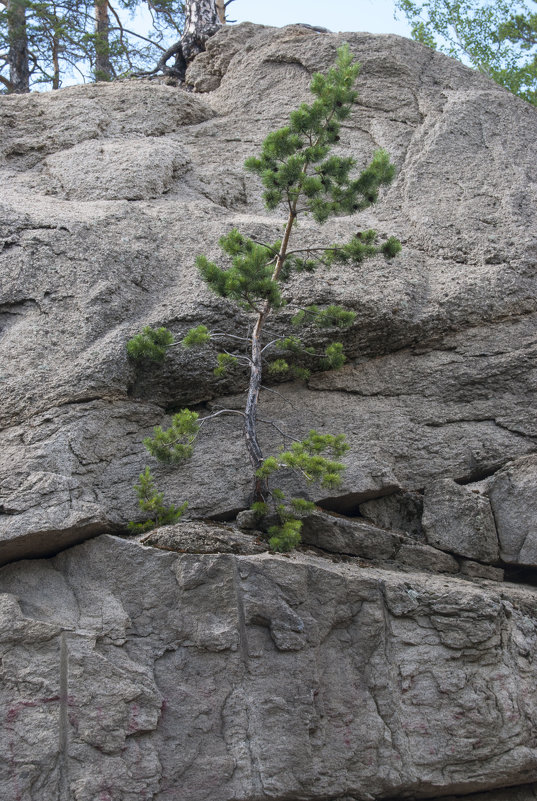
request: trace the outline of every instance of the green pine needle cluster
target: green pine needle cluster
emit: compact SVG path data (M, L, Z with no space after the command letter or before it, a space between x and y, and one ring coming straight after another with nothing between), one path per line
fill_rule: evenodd
M346 466L338 460L350 449L343 435L322 434L311 429L308 435L303 441L293 442L289 450L283 450L276 456L267 457L257 472L258 477L268 481L277 471L284 469L291 470L303 477L309 483L317 483L322 487L330 489L336 488L341 482L341 475ZM281 490L275 488L271 492L279 522L269 527L269 544L272 550L285 552L299 545L302 522L300 518L311 513L315 507L313 503L302 498L292 498L287 502ZM261 517L266 516L271 508L266 502L254 504L251 508Z
M127 527L131 533L144 533L157 527L174 523L178 521L188 506L187 501L178 507L171 505L165 507L163 493L155 491L154 479L148 466L139 476L139 482L134 488L138 498L139 509L151 517L141 523L130 522Z
M188 409L184 409L172 416L172 423L167 430L163 430L161 426L156 426L153 431L153 437L148 437L143 440L143 444L149 452L160 461L164 463L182 463L193 455L193 443L199 431L198 414Z
M379 187L390 182L394 174L394 168L385 150L378 150L369 166L356 179L350 176L357 163L353 158L329 155L332 146L338 142L341 122L348 118L357 95L354 85L360 66L354 62L347 44L338 50L336 65L325 75L316 72L309 88L317 99L310 105L304 103L290 115L289 125L271 133L265 139L260 156L247 159L245 167L259 175L265 188L263 197L268 208L275 209L283 201L291 207L299 198L317 222L322 223L335 214L350 214L366 208L377 200Z
M335 488L341 483L341 474L345 467L343 463L334 460L341 458L349 449L345 435L321 434L315 430L311 430L304 440L293 442L289 450L282 450L278 455L265 458L262 465L257 472L257 476L264 479L268 479L277 471L281 469L291 469L298 472L309 482L316 482L326 488ZM324 455L327 452L332 458Z
M211 339L211 335L208 328L202 324L189 330L185 336L181 341L182 345L187 348L191 347L204 345L209 343Z
M229 368L234 366L238 363L238 359L234 356L230 354L226 353L217 353L217 367L213 371L214 375L218 377L224 376L227 372Z
M256 311L263 302L268 302L272 308L280 308L283 304L279 284L272 280L274 256L274 251L272 247L258 244L239 233L238 229L233 229L219 240L220 248L231 258L231 265L225 269L210 261L203 254L197 257L196 264L203 280L215 294L235 301L245 310Z
M162 362L165 357L167 348L174 343L174 337L171 331L164 327L154 329L149 326L145 326L140 333L136 335L127 342L127 352L130 357L135 360L146 359L156 362Z
M294 316L291 321L294 326L310 325L314 325L320 328L333 328L348 329L355 321L356 317L356 313L334 304L332 304L321 310L316 304L299 310Z

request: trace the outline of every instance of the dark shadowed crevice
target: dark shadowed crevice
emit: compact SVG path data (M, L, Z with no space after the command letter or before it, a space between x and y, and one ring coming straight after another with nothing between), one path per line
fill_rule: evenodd
M504 569L504 579L506 582L533 586L537 586L537 568L528 566L508 565L502 565Z
M66 549L103 534L115 534L123 532L125 528L107 521L100 521L74 526L61 530L47 530L28 533L7 541L0 542L0 566L16 561L51 557Z
M454 479L455 483L462 486L478 482L490 477L504 467L512 459L506 459L487 466L477 467L469 473L463 476Z
M235 520L237 516L240 512L245 510L243 506L227 510L206 517L205 520L212 522L230 522Z
M350 517L363 517L358 507L364 502L393 494L399 490L398 486L394 485L378 490L371 490L324 498L316 501L316 505L325 511L335 512Z
M482 790L468 794L450 794L439 796L435 795L434 797L429 796L425 797L420 794L410 794L400 795L384 799L384 801L443 801L484 801L530 801L530 799L537 799L537 783L531 783L522 785L510 786L502 788L498 787L488 790ZM345 801L342 799L334 799L334 801Z

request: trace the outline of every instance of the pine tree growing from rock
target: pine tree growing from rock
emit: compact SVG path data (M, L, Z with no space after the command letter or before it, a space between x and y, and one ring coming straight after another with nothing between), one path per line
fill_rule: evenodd
M271 546L276 550L289 550L300 541L301 517L311 511L314 505L303 498L286 498L273 483L278 470L290 470L303 479L331 489L340 483L344 465L340 460L348 448L343 434L322 434L312 429L303 441L287 437L292 446L266 458L258 439L258 405L264 374L307 380L310 369L338 369L345 361L342 343L336 340L341 330L354 325L355 313L333 304L323 309L317 306L296 309L287 284L292 275L311 276L318 269L328 269L337 263L361 264L365 259L381 254L392 259L402 246L393 236L380 245L375 230L360 231L348 243L291 248L292 238L300 215L309 215L320 225L333 216L357 213L377 201L380 186L391 183L395 169L386 152L378 149L368 167L353 178L354 158L330 154L339 137L341 122L348 118L357 96L354 86L360 65L354 63L347 45L339 49L336 62L327 74L315 73L310 87L315 99L311 105L304 103L291 114L288 125L267 135L259 156L247 159L244 167L262 178L264 203L269 210L284 208L287 217L281 241L260 243L234 229L220 239L220 246L229 262L223 267L200 255L196 263L202 279L215 294L232 302L244 314L244 335L210 331L202 324L190 330L179 342L188 348L234 343L216 354L215 375L221 375L233 364L245 365L250 373L244 410L223 409L200 419L197 413L186 409L175 415L169 429L156 428L153 436L143 441L148 451L159 460L170 463L182 463L191 456L193 444L206 422L226 413L242 416L244 438L252 470L252 507L260 518L277 518L269 530ZM163 361L167 348L177 343L170 330L146 328L127 343L130 358ZM316 326L326 333L326 345L323 352L308 344L307 332ZM291 324L288 335L279 334L286 322Z

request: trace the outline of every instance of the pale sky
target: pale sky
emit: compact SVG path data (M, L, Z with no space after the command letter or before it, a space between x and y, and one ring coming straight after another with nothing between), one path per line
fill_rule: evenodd
M410 28L406 22L403 14L399 11L399 20L394 20L394 4L392 0L235 0L228 8L228 17L239 22L247 21L279 27L299 22L322 26L334 32L363 31L375 33L394 33L404 36L410 37Z

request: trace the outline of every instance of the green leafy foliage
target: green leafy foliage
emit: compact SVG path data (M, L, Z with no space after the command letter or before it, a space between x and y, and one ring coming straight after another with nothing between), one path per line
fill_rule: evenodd
M278 552L288 552L299 546L301 539L301 534L302 522L295 518L291 518L278 525L274 525L270 527L268 532L269 536L269 545L272 550Z
M343 351L343 343L335 342L328 345L325 350L325 356L321 363L324 370L331 370L340 368L346 360L346 357Z
M177 507L173 505L165 506L164 501L163 493L157 492L154 483L153 477L148 466L139 476L139 484L136 484L134 488L138 498L139 509L151 517L142 523L129 522L128 528L131 533L143 533L151 530L154 528L174 523L178 521L186 509L188 504L185 501L181 506Z
M355 321L356 317L356 313L334 304L332 304L322 309L316 305L312 305L299 311L292 319L292 324L296 326L312 324L320 328L336 328L345 329L351 326Z
M437 48L486 74L498 83L534 105L537 105L537 14L531 11L525 2L506 0L424 0L417 2L411 0L396 0L395 5L404 13L412 27L413 38L428 46Z
M289 370L289 366L288 362L281 358L273 361L269 363L268 368L270 374L277 375L287 374Z
M107 80L118 78L153 65L160 58L162 47L171 36L178 38L182 30L184 19L184 6L180 0L157 0L151 3L151 31L135 31L128 18L144 5L140 0L121 0L104 4L109 21L106 33L96 33L95 4L70 0L55 0L49 3L42 0L17 0L17 3L0 3L0 53L8 55L13 34L13 27L10 13L15 4L22 8L28 44L27 51L30 89L58 89L69 79L86 82L96 78ZM0 59L0 85L6 92L11 92L8 58ZM95 75L96 54L107 55L112 71Z
M299 198L317 222L322 223L335 214L352 213L366 208L377 200L379 187L392 181L394 169L385 150L378 150L369 166L356 178L351 176L356 163L353 158L329 154L332 145L339 141L340 123L349 116L357 95L354 85L360 66L354 62L347 44L338 50L337 62L327 74L315 73L310 88L316 99L311 105L304 103L290 115L289 125L268 135L263 144L260 156L247 159L245 167L259 175L265 188L263 195L267 207L274 210L282 201L295 208ZM307 260L294 263L298 271L312 271L315 263Z
M172 416L172 423L167 430L163 430L161 426L156 426L153 431L153 437L147 437L142 441L149 453L164 463L181 463L191 457L193 450L193 443L199 431L198 413L184 409Z
M217 353L217 361L218 365L214 370L214 375L219 377L224 376L229 368L237 364L237 358L227 353Z
M216 295L236 301L246 310L256 311L262 302L268 302L272 308L281 308L282 300L279 284L272 280L274 256L274 250L269 246L259 245L233 229L229 234L221 238L219 243L223 251L232 258L231 266L226 269L222 268L202 255L197 257L196 264L204 281Z
M267 481L281 469L294 471L310 483L316 482L325 488L334 489L341 483L341 475L346 466L338 460L350 449L344 435L321 434L315 430L311 430L304 440L292 443L290 449L281 451L278 456L267 457L257 472L257 476ZM276 511L280 521L269 528L270 546L274 551L288 551L300 543L300 533L302 525L300 518L311 513L316 508L312 502L302 498L291 498L287 504L282 490L274 489L271 494L276 503ZM268 505L264 503L256 508L260 516L267 514Z
M204 345L210 342L211 336L209 330L205 325L202 324L189 330L181 342L184 347L190 347Z
M156 362L162 362L165 357L167 348L174 343L174 337L171 331L163 327L154 329L149 326L145 326L141 332L129 340L127 344L127 353L133 359L147 359Z
M279 456L278 468L285 467L297 471L305 477L308 482L316 482L326 488L335 488L341 483L341 474L346 465L334 459L340 458L349 448L344 435L321 434L312 429L304 440L297 442L293 442L289 450L281 452ZM330 456L324 456L326 452Z

